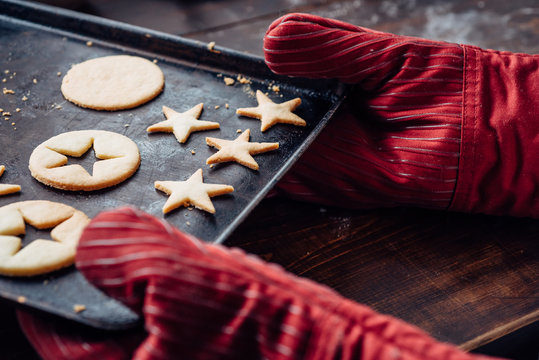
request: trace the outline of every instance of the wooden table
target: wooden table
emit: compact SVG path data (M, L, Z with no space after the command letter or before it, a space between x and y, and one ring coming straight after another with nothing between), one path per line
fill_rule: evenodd
M420 327L439 340L451 342L466 350L474 350L504 356L518 356L523 347L536 358L539 349L531 339L539 338L539 221L526 218L512 218L471 215L416 209L384 209L369 211L354 211L301 203L281 198L264 200L228 241L227 245L240 247L263 258L280 264L293 273L326 284L350 299L366 304L378 311L401 318ZM207 42L214 41L219 45L260 55L263 35L270 22L286 12L306 12L339 19L379 30L519 52L539 53L539 5L536 0L488 1L457 0L451 1L300 0L202 1L143 0L89 0L79 6L78 10ZM0 334L8 337L14 359L23 354L32 359L19 332L0 330ZM2 318L14 324L12 309L3 310Z

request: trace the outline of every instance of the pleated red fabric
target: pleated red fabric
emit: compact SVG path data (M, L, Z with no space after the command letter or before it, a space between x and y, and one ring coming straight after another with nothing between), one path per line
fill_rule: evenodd
M459 179L451 209L456 211L477 212L499 215L526 216L539 218L539 55L517 54L480 49L476 47L465 46L465 74L464 111L461 155L459 167Z
M144 317L144 331L139 334L119 335L80 329L74 330L73 325L41 319L21 312L19 318L24 331L41 356L45 359L237 359L366 359L487 359L485 357L464 353L452 345L439 343L420 330L397 319L376 313L368 308L343 298L333 291L311 281L293 276L276 265L267 263L240 250L206 244L171 227L168 223L134 209L124 208L98 215L84 231L77 252L76 265L87 279L106 293L122 301Z

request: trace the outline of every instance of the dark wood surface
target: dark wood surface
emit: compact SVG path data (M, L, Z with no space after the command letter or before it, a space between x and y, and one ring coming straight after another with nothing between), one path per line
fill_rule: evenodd
M534 322L539 318L537 278L539 266L538 221L532 219L500 218L405 208L368 211L354 211L303 204L281 199L267 199L236 232L228 243L259 255L268 260L279 263L292 272L328 285L347 297L368 305L380 312L396 316L420 327L438 339L454 343L467 350L473 350Z
M539 220L471 215L416 209L385 209L365 211L330 208L273 197L263 201L227 242L229 246L237 246L283 266L294 274L307 277L332 287L344 296L370 306L380 312L396 316L420 327L438 339L454 343L466 350L478 350L504 356L537 358L539 348L533 340L539 338ZM379 30L519 52L539 53L539 5L536 0L490 1L455 0L451 1L396 1L352 0L348 1L264 0L179 1L167 0L90 0L70 3L78 10L207 42L214 41L219 45L260 55L263 35L270 22L286 12L301 11L336 18ZM27 346L18 332L10 331L7 335L12 349L9 359L21 359L20 352ZM12 309L2 309L0 318L14 324ZM26 349L25 356L32 359L32 353Z

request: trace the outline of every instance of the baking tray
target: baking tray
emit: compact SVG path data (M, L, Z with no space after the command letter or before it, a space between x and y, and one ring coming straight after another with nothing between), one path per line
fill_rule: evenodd
M70 205L93 217L102 210L128 205L165 219L178 228L207 242L220 243L226 239L306 149L343 101L345 90L339 83L330 81L315 81L277 76L269 71L261 58L217 46L211 51L204 43L71 11L34 3L10 0L0 2L0 47L2 51L0 65L2 88L13 90L15 94L0 94L0 107L12 114L9 121L0 120L0 164L6 165L6 171L0 182L21 184L22 192L0 198L0 206L23 200L50 200ZM28 169L28 157L38 144L61 132L94 129L113 131L125 135L137 143L141 156L141 166L131 178L114 187L94 192L72 192L57 190L44 185L32 178ZM137 55L156 61L165 76L165 87L163 93L145 105L129 110L106 112L81 108L65 100L59 90L62 78L72 65L92 58L121 54ZM0 276L0 296L14 302L21 295L27 299L24 305L50 312L100 328L119 328L128 326L136 322L136 316L104 296L88 284L75 269L71 268L37 279L12 279ZM205 182L233 185L235 189L233 193L213 198L216 214L181 208L164 216L161 210L168 196L154 189L153 184L155 180L185 180L199 168L203 169ZM218 164L210 168L204 161L216 151L205 144L205 136L233 139L238 136L237 129L251 129L251 142L279 142L280 149L254 157L261 166L258 172L234 163ZM235 108L256 106L254 92L259 89L267 93L276 103L299 97L303 104L294 112L307 121L306 128L279 124L261 134L259 120L236 116ZM221 129L194 133L185 144L179 144L172 134L145 132L148 126L164 119L162 112L163 104L178 111L184 111L201 102L205 103L201 119L220 122ZM238 77L239 74L250 80L249 84L224 85L223 77ZM78 303L86 304L86 311L74 315L72 306ZM82 165L93 162L93 155L89 154L82 159Z

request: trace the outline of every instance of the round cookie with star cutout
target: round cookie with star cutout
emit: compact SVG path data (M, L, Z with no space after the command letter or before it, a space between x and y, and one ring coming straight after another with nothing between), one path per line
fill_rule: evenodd
M63 133L55 136L38 145L31 154L29 161L29 168L33 177L37 180L52 187L65 190L80 191L91 191L105 188L118 184L133 175L140 165L140 154L137 146L132 140L125 136L114 132L99 130L82 130ZM69 164L68 156L73 157L80 157L93 147L96 158L91 174L79 164Z

